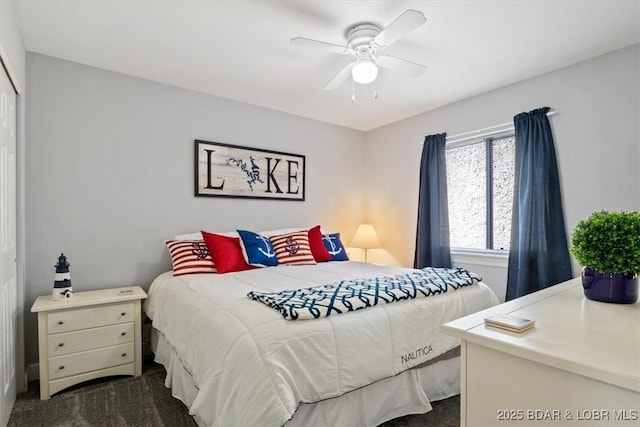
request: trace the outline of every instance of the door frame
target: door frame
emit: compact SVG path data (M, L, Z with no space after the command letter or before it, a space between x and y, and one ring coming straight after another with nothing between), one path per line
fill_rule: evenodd
M25 313L24 307L25 301L25 264L26 260L25 243L26 236L25 229L25 140L25 94L19 83L8 56L0 41L0 67L3 67L16 93L16 231L17 281L16 285L17 295L16 349L15 361L16 365L16 387L18 393L27 390L28 380L25 359L25 337L24 333Z

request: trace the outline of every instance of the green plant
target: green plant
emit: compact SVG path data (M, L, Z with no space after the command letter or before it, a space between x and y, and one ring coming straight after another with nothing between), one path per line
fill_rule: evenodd
M574 229L572 235L572 245L571 252L581 265L603 273L623 274L640 273L640 212L636 211L630 212L609 212L603 210L592 214L586 219L580 221Z

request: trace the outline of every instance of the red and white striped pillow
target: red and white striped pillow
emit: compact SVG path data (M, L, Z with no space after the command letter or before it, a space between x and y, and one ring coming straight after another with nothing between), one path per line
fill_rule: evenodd
M274 248L279 266L281 264L297 265L304 264L317 264L311 251L307 230L296 232L281 235L271 236L270 240Z
M216 273L216 268L212 257L207 246L203 240L167 240L165 243L170 253L173 265L173 276L193 274Z

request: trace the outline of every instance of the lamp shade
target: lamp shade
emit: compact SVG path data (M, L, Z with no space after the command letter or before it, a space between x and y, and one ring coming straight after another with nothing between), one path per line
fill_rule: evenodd
M351 246L357 248L369 249L380 248L380 244L379 239L373 225L369 224L360 224L351 242Z

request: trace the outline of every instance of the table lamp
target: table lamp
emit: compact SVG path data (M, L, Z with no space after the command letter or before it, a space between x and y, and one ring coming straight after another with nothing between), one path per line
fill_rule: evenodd
M360 224L351 242L351 246L356 248L360 248L364 249L365 253L365 264L367 261L367 253L368 249L375 249L381 247L378 236L372 224Z

